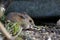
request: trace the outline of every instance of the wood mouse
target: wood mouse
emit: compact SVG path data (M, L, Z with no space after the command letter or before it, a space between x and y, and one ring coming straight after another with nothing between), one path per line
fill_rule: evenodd
M22 22L26 23L21 25L25 27L22 28L26 29L24 28L31 28L33 24L34 25L35 25L33 20L28 14L15 12L12 12L8 14L7 13L6 20L9 20L13 22Z

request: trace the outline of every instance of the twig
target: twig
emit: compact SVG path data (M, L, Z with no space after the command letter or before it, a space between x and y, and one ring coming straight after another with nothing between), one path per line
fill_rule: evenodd
M13 38L12 37L7 31L2 23L0 21L0 29L5 36L9 39Z

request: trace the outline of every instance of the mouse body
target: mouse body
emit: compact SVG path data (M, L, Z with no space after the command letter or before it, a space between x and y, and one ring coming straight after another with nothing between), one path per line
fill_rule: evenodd
M34 21L33 20L29 15L21 13L13 12L9 13L6 17L6 20L9 20L13 22L21 22L23 24L21 25L25 27L23 28L31 28L32 26L33 24L34 26Z

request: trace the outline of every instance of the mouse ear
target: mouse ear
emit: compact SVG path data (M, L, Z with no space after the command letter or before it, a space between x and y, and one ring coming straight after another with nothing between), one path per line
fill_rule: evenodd
M27 12L24 12L25 15Z
M22 14L23 15L18 15L20 18L25 19L24 15Z
M22 16L26 19L27 18L30 16L26 13L28 12L22 12L21 15Z
M23 12L24 15L28 16L28 13L27 12Z

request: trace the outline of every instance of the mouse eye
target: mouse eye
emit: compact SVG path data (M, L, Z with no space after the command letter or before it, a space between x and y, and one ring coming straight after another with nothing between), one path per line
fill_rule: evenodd
M33 20L29 20L30 24L32 21Z

